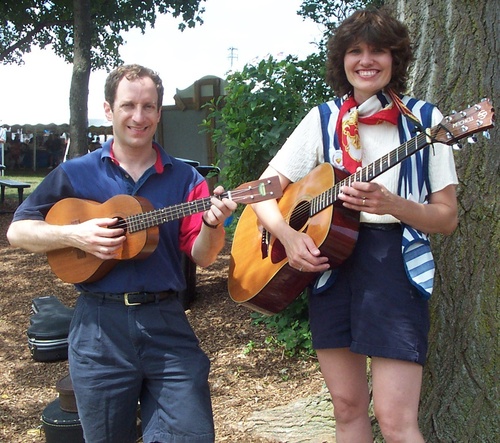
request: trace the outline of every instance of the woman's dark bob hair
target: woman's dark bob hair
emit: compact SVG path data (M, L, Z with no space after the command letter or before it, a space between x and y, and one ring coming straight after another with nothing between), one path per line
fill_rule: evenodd
M391 79L386 88L390 88L399 93L405 92L407 88L408 68L413 56L408 30L406 26L395 18L384 8L379 9L372 8L357 11L343 21L329 40L327 47L326 81L339 97L351 92L353 88L347 79L344 67L344 57L347 50L352 46L359 43L365 43L376 48L390 49L393 57L392 74Z

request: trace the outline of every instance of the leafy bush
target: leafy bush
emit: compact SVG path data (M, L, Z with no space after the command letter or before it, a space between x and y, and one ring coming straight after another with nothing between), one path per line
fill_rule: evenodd
M265 316L258 313L252 313L251 315L256 325L264 324L274 335L267 338L267 343L274 344L283 347L285 354L289 356L298 356L304 358L314 355L314 351L312 347L312 341L308 318L308 309L307 294L305 290L300 296L283 311L273 316Z
M259 177L268 163L310 108L325 99L327 89L322 79L323 68L318 55L313 54L303 61L299 61L295 56L289 56L282 60L277 60L271 56L255 65L246 65L242 71L230 74L227 79L226 96L208 104L210 112L203 124L205 130L210 132L214 143L224 147L223 158L218 160L222 167L221 180L228 189Z

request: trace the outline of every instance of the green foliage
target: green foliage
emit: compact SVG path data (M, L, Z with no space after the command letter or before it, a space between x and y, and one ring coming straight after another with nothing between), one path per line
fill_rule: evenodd
M353 11L371 6L376 7L380 7L384 4L384 0L326 0L322 1L312 0L304 0L298 12L302 17L311 19L316 23L323 25L326 29L325 35L333 31L339 23L349 16Z
M32 47L37 46L43 48L51 45L55 53L69 63L73 63L74 22L73 0L48 1L44 0L35 0L31 1L0 2L0 15L2 19L0 30L0 61L4 64L10 63L21 64L24 54L30 52ZM92 30L92 47L91 64L94 69L112 67L122 63L119 53L119 48L124 42L120 33L138 27L143 34L149 26L154 27L158 14L171 14L175 17L182 17L179 27L182 31L186 27L194 27L196 23L202 23L201 14L205 10L199 6L202 0L91 0Z
M245 66L242 71L230 74L227 79L228 85L224 99L209 103L210 113L204 123L204 128L212 133L214 142L224 147L222 176L226 187L234 187L244 182L253 180L262 173L268 163L309 109L319 101L323 100L327 93L326 85L322 81L324 69L319 55L314 54L302 61L291 55L282 60L277 60L271 56L254 65L250 64Z
M306 358L314 355L314 351L312 347L312 341L308 318L308 310L307 293L305 290L299 297L284 310L280 313L272 316L267 316L257 313L252 313L251 315L256 325L264 325L274 334L267 339L268 345L274 344L283 347L285 354L289 356L298 356L302 358Z
M250 354L254 349L255 347L255 342L252 340L250 340L245 347L243 351L243 354L246 355Z

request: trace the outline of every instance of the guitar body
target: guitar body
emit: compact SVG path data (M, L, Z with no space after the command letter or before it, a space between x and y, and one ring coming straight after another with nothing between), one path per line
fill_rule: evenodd
M267 314L275 314L287 307L319 274L301 272L289 266L283 245L277 240L272 238L267 248L263 243L263 229L252 208L248 207L243 211L234 234L230 263L228 283L229 294L233 300L259 312ZM340 266L351 253L357 240L360 213L343 208L340 204L330 205L310 218L309 214L310 200L335 185L336 180L342 179L342 173L336 170L327 162L317 167L301 180L288 186L283 196L277 203L284 218L295 230L307 233L314 241L324 255L328 257L332 269Z
M146 229L133 232L126 230L125 234L127 239L124 243L116 258L111 260L103 260L93 255L76 248L65 248L47 252L47 258L53 272L65 282L72 283L92 282L100 279L114 267L119 260L136 259L142 259L147 257L155 250L158 243L159 233L158 225ZM144 198L125 195L118 195L101 204L93 201L74 198L63 199L55 204L47 214L46 221L51 224L58 225L78 224L94 218L116 218L121 220L134 215L153 210L152 205Z

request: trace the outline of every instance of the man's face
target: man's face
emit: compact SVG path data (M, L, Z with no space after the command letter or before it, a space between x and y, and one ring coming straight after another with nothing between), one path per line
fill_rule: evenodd
M135 147L142 147L146 145L149 149L159 121L161 117L161 110L158 109L158 97L156 88L154 83L148 76L131 81L123 77L118 86L113 110L110 106L109 103L105 102L105 112L108 119L113 125L113 133L115 142L120 146Z

